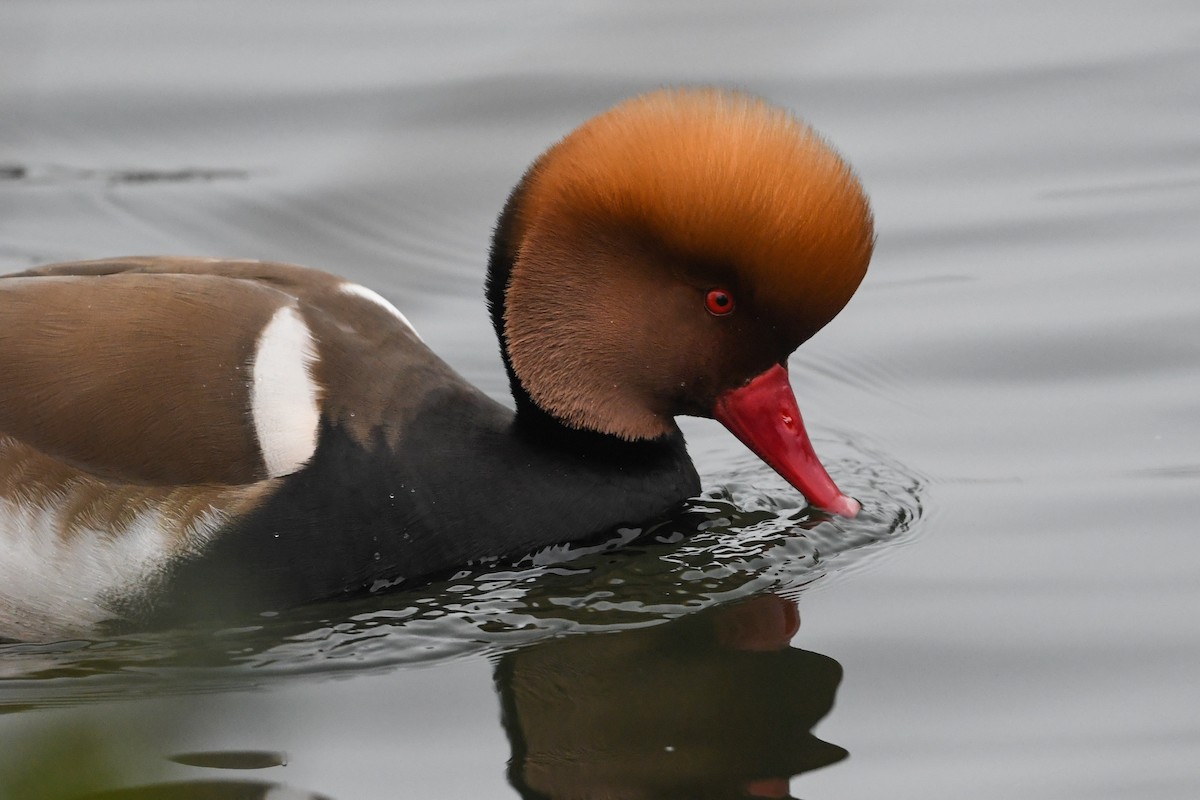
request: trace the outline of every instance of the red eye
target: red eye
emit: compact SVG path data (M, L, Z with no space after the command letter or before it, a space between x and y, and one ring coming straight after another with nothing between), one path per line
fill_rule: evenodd
M727 315L733 311L735 306L733 298L731 294L725 290L721 289L712 289L707 294L705 298L705 304L708 311L712 314L718 316L722 316Z

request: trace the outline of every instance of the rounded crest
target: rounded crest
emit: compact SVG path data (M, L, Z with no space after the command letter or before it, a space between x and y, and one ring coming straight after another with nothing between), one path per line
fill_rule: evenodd
M747 94L713 89L669 89L633 98L586 122L537 159L514 194L505 236L513 267L505 295L504 335L512 368L538 406L571 424L633 438L655 437L674 428L670 417L680 413L707 413L712 396L780 361L841 311L865 275L874 244L872 215L860 182L840 156L807 125L788 112ZM592 376L595 385L582 385L580 375Z
M865 192L849 166L813 129L787 111L748 94L713 89L666 89L633 98L589 120L544 154L527 176L518 227L563 223L564 216L596 226L618 226L655 239L680 257L730 265L749 278L757 295L776 298L780 305L805 318L810 336L840 311L864 277L874 244L873 221Z

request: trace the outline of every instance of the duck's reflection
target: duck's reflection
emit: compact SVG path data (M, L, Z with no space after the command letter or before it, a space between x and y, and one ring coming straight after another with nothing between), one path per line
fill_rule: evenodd
M572 636L546 642L503 656L496 671L505 727L513 748L508 778L523 797L544 799L709 797L788 797L788 777L838 761L848 755L844 749L816 738L810 730L831 709L842 667L832 658L788 646L800 623L794 602L765 594L733 606L716 608L668 624L604 635Z

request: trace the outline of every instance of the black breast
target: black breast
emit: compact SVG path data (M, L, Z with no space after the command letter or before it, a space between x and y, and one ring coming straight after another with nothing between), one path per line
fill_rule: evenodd
M624 524L638 524L664 515L699 491L699 481L679 433L654 442L630 443L546 423L519 424L508 410L481 395L449 390L425 403L394 448L380 438L372 447L363 447L337 425L324 424L315 456L306 468L292 476L260 507L222 532L204 553L175 565L154 615L170 619L280 608L346 593L358 593L399 581L411 586L473 561L496 556L518 556L554 544L591 538Z

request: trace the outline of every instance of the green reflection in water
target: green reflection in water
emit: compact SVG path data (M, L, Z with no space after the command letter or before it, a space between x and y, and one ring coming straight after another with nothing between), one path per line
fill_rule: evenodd
M0 797L4 800L254 800L269 798L292 800L329 800L322 796L269 781L208 779L162 781L169 771L167 761L221 769L259 769L285 764L282 754L268 751L228 751L183 754L165 759L146 755L155 751L154 738L144 724L149 721L152 727L184 724L186 720L168 720L162 715L148 720L110 707L107 714L75 715L6 743L6 752L0 762Z
M92 722L82 723L76 720L50 727L5 743L5 753L0 762L0 797L25 800L70 800L102 787L119 785L128 778L127 744L120 741L114 731Z

